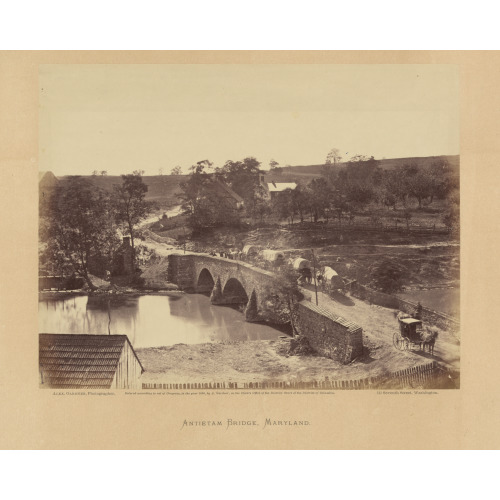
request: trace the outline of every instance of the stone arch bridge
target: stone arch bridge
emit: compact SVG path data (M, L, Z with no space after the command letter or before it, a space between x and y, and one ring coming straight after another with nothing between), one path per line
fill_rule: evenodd
M272 273L243 262L202 254L175 254L168 255L168 269L167 278L169 282L177 284L181 290L197 293L211 293L211 299L213 304L240 304L247 305L253 292L255 293L256 301L253 314L249 306L246 310L246 319L252 321L259 318L258 311L262 309L262 302L271 294L277 277ZM295 328L307 338L314 349L321 354L344 363L348 363L363 354L362 329L358 325L337 315L333 311L313 305L310 300L305 299L298 304L298 320Z
M271 291L276 279L274 274L244 262L214 256L192 254L172 254L168 256L169 261L168 268L168 281L177 284L180 289L197 293L212 293L212 304L247 304L253 291L256 296L258 309L262 301ZM220 279L220 289L217 290L219 283Z

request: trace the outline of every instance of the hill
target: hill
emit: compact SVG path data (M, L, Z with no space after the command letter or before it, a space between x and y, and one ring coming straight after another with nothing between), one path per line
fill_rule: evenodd
M180 183L188 177L181 175L163 175L161 176L143 176L143 181L148 187L148 191L146 197L147 200L158 202L162 209L166 209L179 204L177 194L181 192ZM121 176L104 176L81 176L90 181L100 188L110 192L112 191L114 185L120 185L122 181ZM63 181L68 179L72 176L67 176L59 178Z
M180 183L188 177L187 175L157 175L155 176L143 176L143 180L148 187L147 200L155 201L159 203L161 209L167 209L180 204L177 194L181 192ZM297 166L283 167L283 174L271 174L266 171L265 178L266 182L276 181L277 182L299 182L307 184L312 179L321 175L321 170L324 165L299 165ZM458 176L459 170L459 155L453 156L440 156L397 158L379 160L381 168L387 170L393 169L410 162L416 163L420 167L424 167L441 158L445 158L456 172ZM110 192L113 190L113 186L121 184L121 176L81 176L93 182L97 186ZM66 176L58 178L63 181L71 176ZM340 164L338 168L340 168L346 164Z
M381 168L385 170L391 170L403 165L410 163L415 163L419 168L429 166L434 162L441 159L446 159L454 171L459 175L460 163L460 159L459 155L444 155L440 156L418 157L395 158L378 160ZM274 180L280 182L288 182L294 180L308 183L311 179L320 175L324 164L302 165L283 167L283 173L278 175L266 173L266 181ZM337 169L344 167L346 163L340 163Z

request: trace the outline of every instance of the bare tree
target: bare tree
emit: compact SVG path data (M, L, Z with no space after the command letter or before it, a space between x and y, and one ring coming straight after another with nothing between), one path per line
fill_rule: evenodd
M328 154L326 158L325 164L332 165L337 165L340 163L342 158L340 154L340 150L336 148L332 148Z

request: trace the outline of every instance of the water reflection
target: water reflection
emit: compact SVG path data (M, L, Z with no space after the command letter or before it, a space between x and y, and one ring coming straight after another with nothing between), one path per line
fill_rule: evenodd
M148 296L126 296L107 298L80 296L57 300L43 300L39 302L39 331L46 333L71 333L108 334L108 326L111 334L126 334L134 347L149 347L171 345L179 343L193 344L206 342L240 340L268 340L278 338L281 332L266 325L245 322L243 314L229 307L212 306L208 297L202 295Z

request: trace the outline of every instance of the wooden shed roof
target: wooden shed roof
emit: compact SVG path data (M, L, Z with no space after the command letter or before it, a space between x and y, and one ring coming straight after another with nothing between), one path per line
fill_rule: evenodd
M351 333L358 332L356 331L362 330L361 326L342 317L337 315L332 311L323 307L318 305L318 306L306 300L302 300L299 304L323 316L328 318L337 323L345 327Z
M132 351L143 371L143 367L136 355L126 335L57 334L39 334L39 365L43 384L53 388L110 388L116 371L121 354L126 342L130 345Z

